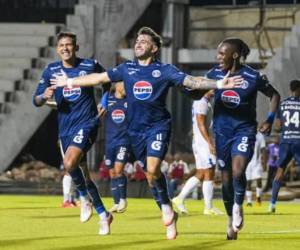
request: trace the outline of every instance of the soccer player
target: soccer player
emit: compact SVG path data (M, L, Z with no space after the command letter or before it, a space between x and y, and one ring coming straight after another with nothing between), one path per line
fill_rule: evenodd
M257 205L261 206L262 184L263 166L265 166L265 153L266 143L263 135L259 132L256 135L256 139L253 156L247 167L246 171L247 187L246 192L247 206L252 206L252 194L251 185L253 180L256 180L256 197Z
M104 118L105 134L105 162L106 166L109 170L111 179L111 189L114 201L114 206L108 211L121 213L125 211L127 206L126 194L127 188L127 178L124 173L124 167L128 160L130 143L129 142L129 138L127 132L127 102L124 87L122 81L114 84L111 91L105 93L102 99L102 103L108 103L103 105L106 111ZM107 99L107 101L103 101L103 100Z
M227 239L230 240L237 239L237 233L242 229L244 221L243 212L243 204L246 187L246 178L245 173L248 163L252 157L257 129L256 112L256 99L258 91L262 92L266 96L270 98L270 111L266 120L259 127L259 131L263 133L270 133L272 125L280 99L280 95L270 84L266 77L244 63L250 51L249 47L245 42L238 38L227 38L219 44L217 52L217 59L219 64L210 70L206 76L211 79L221 80L229 70L232 76L238 74L244 78L243 82L239 88L231 89L219 89L215 90L215 96L213 125L216 139L216 152L218 165L222 173L222 192L224 205L228 216Z
M212 107L211 103L214 94L213 91L209 91L200 99L193 102L192 110L193 132L193 151L196 163L196 171L195 175L188 179L178 196L172 199L173 203L181 213L188 213L187 209L185 208L184 201L189 194L202 182L202 189L205 207L203 214L206 215L218 215L223 213L217 209L213 208L212 202L213 196L214 174L214 170L216 163L215 148L212 135L209 131L211 127L212 117Z
M284 174L286 167L293 157L296 162L300 163L300 102L300 80L294 80L290 82L290 88L291 96L282 101L278 110L276 122L276 126L281 127L281 136L280 138L278 168L274 179L272 185L272 194L269 208L269 212L275 213L275 207Z
M69 86L93 86L110 82L123 81L127 97L128 107L128 132L130 139L132 149L136 159L138 159L142 162L147 173L147 178L150 186L155 188L160 199L163 223L166 227L167 234L167 239L175 239L177 234L176 223L177 215L173 210L168 194L165 176L161 174L160 165L167 151L171 130L171 118L169 113L166 108L166 98L169 88L175 86L181 86L192 89L203 89L230 88L239 86L242 80L240 76L231 77L231 78L226 77L217 81L208 79L204 77L196 77L190 76L178 70L175 66L161 63L157 58L162 42L161 37L150 28L144 27L139 30L135 43L134 50L136 60L124 62L117 67L111 69L104 73L87 75L82 77L74 78L63 73L57 75L51 80L54 87Z
M84 174L79 166L81 160L92 145L96 138L99 119L97 116L97 110L92 87L83 87L77 86L58 88L55 89L50 83L50 78L62 70L70 77L74 77L95 72L104 72L103 67L94 60L77 58L76 53L79 47L76 42L76 35L68 32L62 32L57 35L56 51L61 60L50 64L46 68L43 73L33 98L34 105L38 106L43 106L48 100L54 96L57 106L58 115L59 135L64 154L63 161L64 168L68 171L80 195L81 208L80 217L80 222L87 222L92 215L92 208L89 199L88 194L91 196L93 204L100 217L100 224L99 235L105 235L110 233L110 224L112 220L112 215L106 211L98 192L96 185L89 177L87 168L83 168Z

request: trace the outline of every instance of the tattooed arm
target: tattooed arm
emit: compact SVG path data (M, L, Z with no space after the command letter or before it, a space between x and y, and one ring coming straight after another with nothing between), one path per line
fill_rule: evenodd
M229 72L223 79L219 80L214 80L203 77L197 76L199 77L191 76L189 75L185 77L183 84L184 86L189 88L192 89L212 89L231 88L235 88L240 86L243 80L242 76L237 76L229 77Z

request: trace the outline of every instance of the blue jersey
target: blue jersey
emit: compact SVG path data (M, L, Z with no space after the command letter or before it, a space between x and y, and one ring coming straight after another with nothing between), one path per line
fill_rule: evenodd
M219 89L215 90L214 119L214 127L215 131L220 131L220 130L229 132L234 131L237 129L252 128L253 132L256 133L255 129L257 124L256 119L256 100L258 91L265 92L270 86L268 80L257 71L246 65L245 65L234 75L241 75L244 79L242 86L240 88L228 89ZM207 73L207 78L218 80L223 79L227 72L223 71L217 67L215 67Z
M114 94L115 93L109 94L107 112L105 115L105 138L106 144L117 146L122 145L127 145L129 144L129 140L127 132L127 102L126 98L120 99L116 98Z
M277 116L281 121L282 126L281 137L281 143L300 143L300 98L298 97L288 97L287 99L283 100L280 104L278 111Z
M170 115L166 108L166 99L169 88L175 86L181 86L186 76L186 74L178 70L175 66L168 64L164 64L159 61L155 61L147 66L139 65L137 61L127 61L114 68L107 71L108 75L111 81L124 81L128 104L128 126L129 130L134 131L144 132L155 126L156 128L158 126L167 130L169 130L171 121Z
M71 88L66 87L60 88L62 87L57 88L54 93L54 97L57 104L58 115L59 133L60 137L68 136L77 133L78 129L84 124L88 127L98 126L99 120L97 114L97 109L94 97L93 87L80 87L74 86ZM72 78L89 74L96 72L103 72L104 68L97 62L91 59L83 59L77 58L75 67L71 68L66 68L63 66L61 61L50 63L44 70L36 91L33 97L43 94L47 87L51 86L50 81L54 74L60 73L62 69L67 74L69 78Z

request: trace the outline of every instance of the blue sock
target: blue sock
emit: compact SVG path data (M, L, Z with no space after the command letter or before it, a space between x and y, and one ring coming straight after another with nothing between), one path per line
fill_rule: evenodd
M243 174L239 177L233 177L233 181L234 195L234 202L238 204L238 205L242 205L244 200L246 189L247 182L245 174Z
M161 204L170 204L170 201L168 191L166 178L164 174L161 174L161 176L153 182L155 187L157 188L158 194L160 198Z
M117 178L118 182L118 188L121 200L122 199L126 199L127 195L127 177L124 175L120 176L122 177Z
M78 167L74 167L76 168L73 168L69 171L68 171L70 175L71 176L76 188L78 191L80 196L86 196L87 194L87 189L84 176L83 175L82 170Z
M115 205L116 204L118 204L120 200L120 195L118 187L118 178L112 178L111 181L111 190Z
M278 195L282 182L279 180L275 180L274 178L272 185L272 191L271 202L274 206L275 205L277 201Z
M87 180L86 185L87 185L87 189L89 194L92 199L92 202L94 207L98 214L102 213L102 212L106 211L106 210L102 201L96 185L95 184L92 180Z
M153 197L157 204L160 210L161 208L161 204L160 197L156 188L157 187L152 186L154 187L150 187L150 190L153 196Z
M233 189L232 182L223 182L222 185L222 191L223 201L226 212L228 216L232 216L232 210L234 202L234 193Z

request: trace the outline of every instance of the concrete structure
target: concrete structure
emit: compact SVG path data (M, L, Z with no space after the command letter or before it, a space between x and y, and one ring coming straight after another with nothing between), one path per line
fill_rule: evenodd
M38 83L42 69L49 60L53 60L53 58L46 59L44 63L40 58L44 49L53 44L53 38L61 27L53 24L13 24L0 24L0 109L1 113L0 120L0 148L0 171L5 170L18 154L50 112L49 107L44 107L40 109L35 108L32 104L32 95ZM40 69L34 69L34 67L40 67Z

